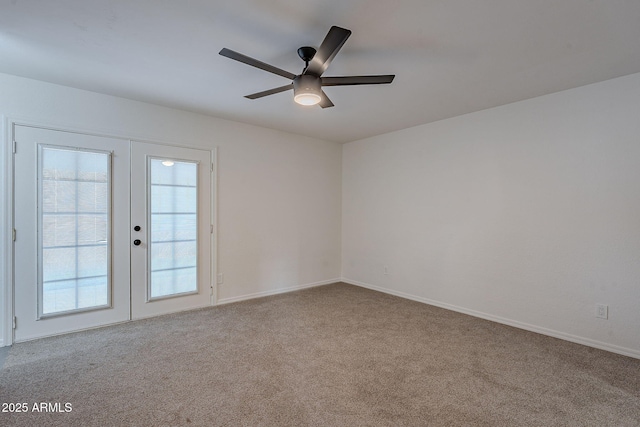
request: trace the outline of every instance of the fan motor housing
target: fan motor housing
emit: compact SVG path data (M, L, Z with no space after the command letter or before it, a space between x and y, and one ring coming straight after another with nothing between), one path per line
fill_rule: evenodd
M321 80L319 77L312 75L298 75L293 79L294 99L297 103L304 105L313 105L318 103L322 97Z

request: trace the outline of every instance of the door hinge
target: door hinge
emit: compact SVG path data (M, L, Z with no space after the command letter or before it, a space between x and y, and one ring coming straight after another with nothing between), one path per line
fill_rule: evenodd
M17 323L17 317L15 316L13 317L13 321L12 328L15 329L16 329Z
M211 163L211 172L215 171L214 170L214 165L215 164Z
M15 228L13 228L12 231L12 239L14 243L16 240L16 238L17 232Z
M214 230L214 229L213 225L210 225L210 233L213 234Z
M214 292L213 284L210 288L210 296L213 296Z
M17 151L17 142L14 140L12 144L12 153L14 153L14 155Z

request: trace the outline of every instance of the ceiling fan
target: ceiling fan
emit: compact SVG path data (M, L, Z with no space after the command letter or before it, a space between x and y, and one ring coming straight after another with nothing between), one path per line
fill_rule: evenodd
M226 48L222 49L219 54L229 58L292 80L292 82L287 85L244 96L250 99L256 99L293 89L295 102L302 105L314 105L318 104L323 108L335 106L322 89L323 86L337 86L375 84L390 84L396 75L339 76L333 77L321 77L331 62L351 34L351 31L337 26L332 26L318 50L312 47L307 46L299 48L297 52L300 58L305 62L305 66L301 74L297 75Z

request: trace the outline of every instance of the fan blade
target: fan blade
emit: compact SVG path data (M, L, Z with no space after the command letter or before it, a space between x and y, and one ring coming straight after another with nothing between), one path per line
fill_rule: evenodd
M346 29L335 26L332 26L319 48L304 72L304 74L310 74L318 76L321 76L344 44L352 32Z
M322 91L322 97L320 102L318 105L323 108L333 107L334 105L330 99L328 97L324 91Z
M293 80L297 75L281 69L244 55L226 48L224 48L218 53L221 55L226 57L246 64L281 76Z
M330 86L353 85L383 84L388 84L392 82L395 76L396 75L374 75L372 76L351 76L329 77L322 77L321 82L322 86Z
M252 99L256 99L270 95L286 91L287 90L293 89L293 84L289 84L287 85L260 92L244 96L246 97L244 98Z

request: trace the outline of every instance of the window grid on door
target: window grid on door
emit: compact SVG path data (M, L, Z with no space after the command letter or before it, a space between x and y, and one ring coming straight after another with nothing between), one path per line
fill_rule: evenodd
M111 172L111 153L73 148L64 148L40 145L38 152L38 249L38 312L41 317L102 308L110 306L111 279L110 270Z
M149 262L149 299L163 298L179 295L197 293L197 287L197 163L184 161L150 158L149 163L149 230L150 253Z

